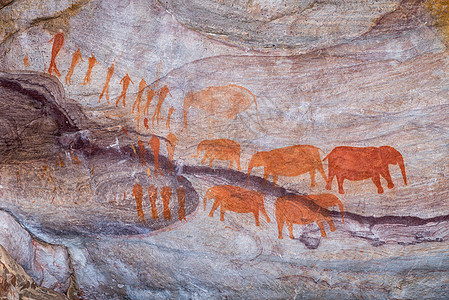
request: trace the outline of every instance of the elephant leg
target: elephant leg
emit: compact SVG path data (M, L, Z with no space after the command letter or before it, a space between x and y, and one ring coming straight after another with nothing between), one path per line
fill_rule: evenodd
M262 186L265 187L267 179L268 179L269 173L264 173L263 181Z
M264 207L264 206L263 204L260 208L260 210L265 217L268 223L272 222L271 221L271 220L268 216L266 211Z
M283 232L284 221L283 219L277 218L278 232L278 237L279 239L283 239L282 230Z
M229 169L232 170L233 161L231 158L229 161L230 165L229 163Z
M293 223L288 221L287 222L287 226L289 233L290 238L293 239L294 239L293 232Z
M238 154L235 159L238 169L239 172L241 169L240 161L240 157Z
M209 214L210 218L211 216L212 218L215 211L220 205L218 199L215 199L214 204L213 202L213 206Z
M255 218L256 226L260 226L259 217L259 210L257 207L253 212Z
M204 164L206 160L209 156L209 155L206 151L204 155L204 156L201 162L201 164Z
M340 194L344 194L345 193L343 187L344 179L341 175L337 175L337 179L339 192Z
M331 190L332 188L332 182L335 175L333 172L329 171L329 176L327 180L326 188L327 190Z
M324 217L326 221L329 225L331 232L337 231L336 230L336 228L334 223L331 217L329 216L325 216L327 217Z
M220 209L220 221L224 221L224 215L226 211L226 210L227 209L223 208L223 204Z
M326 231L325 233L324 223L322 219L317 220L316 222L320 229L321 235L322 237L326 237Z
M213 162L215 158L212 156L211 156L209 164L209 167L211 167Z
M313 170L312 170L309 172L311 180L311 187L315 187L316 185L315 176L316 172L314 168Z
M384 178L385 178L388 184L388 188L391 189L395 186L393 182L392 183L392 179L388 168L388 165L386 169L381 171L380 175Z
M378 193L381 194L384 192L384 191L381 184L380 179L380 177L378 173L376 176L372 177L372 180L374 184L375 184L378 189Z
M273 187L277 187L276 186L278 179L278 175L273 175Z

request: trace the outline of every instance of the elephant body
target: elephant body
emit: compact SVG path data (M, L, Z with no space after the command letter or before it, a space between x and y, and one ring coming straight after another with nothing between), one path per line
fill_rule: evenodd
M257 103L254 95L247 88L232 84L224 86L211 86L199 91L192 91L187 94L184 99L184 105L183 109L184 115L184 124L187 129L187 119L188 109L191 107L199 108L213 115L220 115L228 119L232 119L239 113L245 110L254 102L257 110Z
M204 210L206 210L206 201L210 199L215 199L213 206L209 214L212 218L216 209L220 206L220 221L224 221L224 214L227 210L239 213L253 213L255 218L256 226L260 226L259 219L259 211L263 214L267 220L267 223L271 221L266 212L264 204L263 194L259 192L245 189L239 187L228 185L219 185L211 188L207 191L203 201L204 201Z
M273 183L276 185L279 176L286 176L291 177L298 176L305 173L310 173L312 187L316 186L315 177L316 169L320 172L325 181L328 181L324 171L319 153L319 149L310 145L296 145L293 146L267 151L258 152L253 155L248 167L248 181L253 167L264 166L264 179L266 180L270 174L273 176Z
M278 229L278 238L283 239L282 231L283 229L284 223L287 223L290 238L294 240L293 231L293 224L305 225L316 222L320 229L321 236L326 238L326 234L324 226L324 220L328 223L332 232L336 230L334 223L327 209L319 205L309 197L304 195L287 195L277 198L275 205L275 212Z
M340 194L344 194L343 183L345 179L353 181L363 180L371 178L378 189L378 193L384 193L380 180L380 176L385 178L390 189L394 187L389 170L389 164L398 164L401 170L405 186L407 182L403 157L397 150L389 146L375 147L353 147L341 146L333 149L323 160L328 159L328 166L329 174L326 189L331 190L333 177L337 177L338 186Z
M201 163L204 164L207 158L210 158L209 166L212 166L213 159L226 160L230 162L230 170L234 161L235 161L239 170L241 170L240 161L240 155L241 149L240 145L236 142L231 140L225 139L217 139L215 140L205 140L200 143L197 148L197 154L193 157L198 157L200 152L204 151L204 156Z

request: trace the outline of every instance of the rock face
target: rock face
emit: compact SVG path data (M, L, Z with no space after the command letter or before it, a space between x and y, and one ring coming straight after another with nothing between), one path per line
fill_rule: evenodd
M0 1L0 169L0 208L12 213L2 212L0 243L38 284L73 297L77 295L89 299L207 299L214 298L397 299L424 298L443 299L448 297L448 181L445 175L448 164L448 86L447 17L443 1L378 1L371 3L348 1L188 1L80 1L41 1ZM10 295L20 293L3 264L1 284Z

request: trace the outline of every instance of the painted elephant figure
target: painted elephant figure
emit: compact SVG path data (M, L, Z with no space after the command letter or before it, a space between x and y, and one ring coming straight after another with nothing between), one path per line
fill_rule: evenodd
M328 159L328 170L329 174L326 189L331 190L332 186L332 181L335 175L337 178L339 193L344 195L343 183L345 179L353 181L357 181L371 178L373 182L376 186L379 194L384 192L380 180L380 176L386 179L389 189L394 187L389 170L389 164L398 164L400 168L405 185L407 185L406 175L404 161L402 156L397 150L390 146L372 147L353 147L341 146L333 149L323 160Z
M256 191L244 189L239 187L228 185L219 185L211 188L207 191L203 201L204 201L204 210L206 210L206 201L210 199L215 199L213 206L209 214L211 218L216 210L220 205L220 221L224 221L224 214L227 210L239 213L253 213L255 218L256 226L260 226L259 217L259 211L263 214L268 222L272 222L271 221L266 212L264 205L264 197L262 193Z
M334 206L338 206L340 210L342 217L342 221L344 221L344 210L342 202L335 195L328 193L324 193L320 194L310 194L306 196L313 201L315 203L323 208L327 209Z
M326 238L326 234L324 226L324 220L328 223L332 232L336 230L334 223L329 214L329 211L316 203L310 198L304 195L287 195L277 198L275 205L275 212L278 228L278 238L283 239L282 231L283 229L284 223L287 223L287 227L289 231L289 235L291 239L294 239L293 232L293 224L305 225L316 222L320 229L321 236Z
M232 165L235 160L239 171L241 170L240 161L240 155L241 149L240 145L236 142L231 140L225 139L217 139L215 140L205 140L200 143L197 148L197 154L193 157L198 157L200 152L204 151L204 156L201 163L204 164L207 158L210 158L209 166L212 166L213 159L227 160L230 164L229 168L232 169Z
M220 115L228 119L233 119L239 113L246 110L250 106L253 101L257 110L257 103L254 95L247 88L232 84L224 86L211 86L199 91L191 91L185 96L183 110L185 127L187 128L187 119L188 109L192 107L199 108L213 115Z
M267 152L265 151L255 153L251 159L248 168L248 176L247 185L252 169L255 167L264 167L264 179L266 180L270 174L273 176L273 182L275 186L279 175L283 176L294 177L309 172L311 179L311 185L312 187L316 186L315 177L316 170L320 171L320 173L326 182L327 180L322 164L318 148L310 145L297 145L273 150Z

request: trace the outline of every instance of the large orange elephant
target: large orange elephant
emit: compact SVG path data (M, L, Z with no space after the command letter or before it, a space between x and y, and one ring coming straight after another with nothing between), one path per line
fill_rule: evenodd
M187 119L188 109L192 107L199 108L213 115L219 115L229 119L233 119L239 113L246 110L250 106L253 101L257 110L257 104L255 96L247 89L241 86L230 84L225 86L211 86L199 91L191 91L185 96L183 110L185 127L187 128Z
M210 199L215 199L213 206L209 214L211 218L216 210L220 205L220 221L224 221L224 214L227 210L239 213L253 213L255 218L256 226L260 226L259 217L259 211L263 214L267 220L267 222L271 222L271 221L266 212L264 205L264 195L259 192L229 185L219 185L211 188L207 191L203 201L204 201L204 210L206 210L206 201Z
M389 170L389 164L398 164L401 170L405 186L407 183L404 161L402 156L397 150L390 146L372 147L355 147L341 146L333 149L323 160L328 159L328 170L329 174L326 189L331 190L332 186L332 181L335 175L337 178L339 193L344 195L343 183L345 179L353 181L357 181L371 178L373 182L376 186L379 194L384 192L380 180L380 176L386 179L389 189L394 187Z
M293 232L293 224L305 225L316 222L320 229L321 236L326 238L326 234L324 226L324 220L328 223L332 232L336 230L333 220L330 216L329 211L316 203L310 197L303 195L287 195L278 198L275 202L275 214L278 227L278 239L284 239L282 234L284 223L287 223L287 227L289 231L289 235L291 239L294 239Z
M241 170L240 162L240 158L241 146L236 142L231 140L225 139L217 139L215 140L205 140L199 143L197 150L197 154L193 157L198 157L200 152L204 151L204 156L201 163L204 164L207 158L210 158L209 166L212 166L213 159L227 160L230 164L229 168L232 169L232 165L235 160L239 171Z
M326 182L327 180L322 164L318 148L310 145L297 145L268 151L257 152L253 155L248 166L248 177L247 184L253 167L264 167L264 179L266 180L268 176L273 175L273 182L275 186L279 176L295 177L308 172L310 173L312 187L316 186L315 177L316 170L320 171L320 173Z

